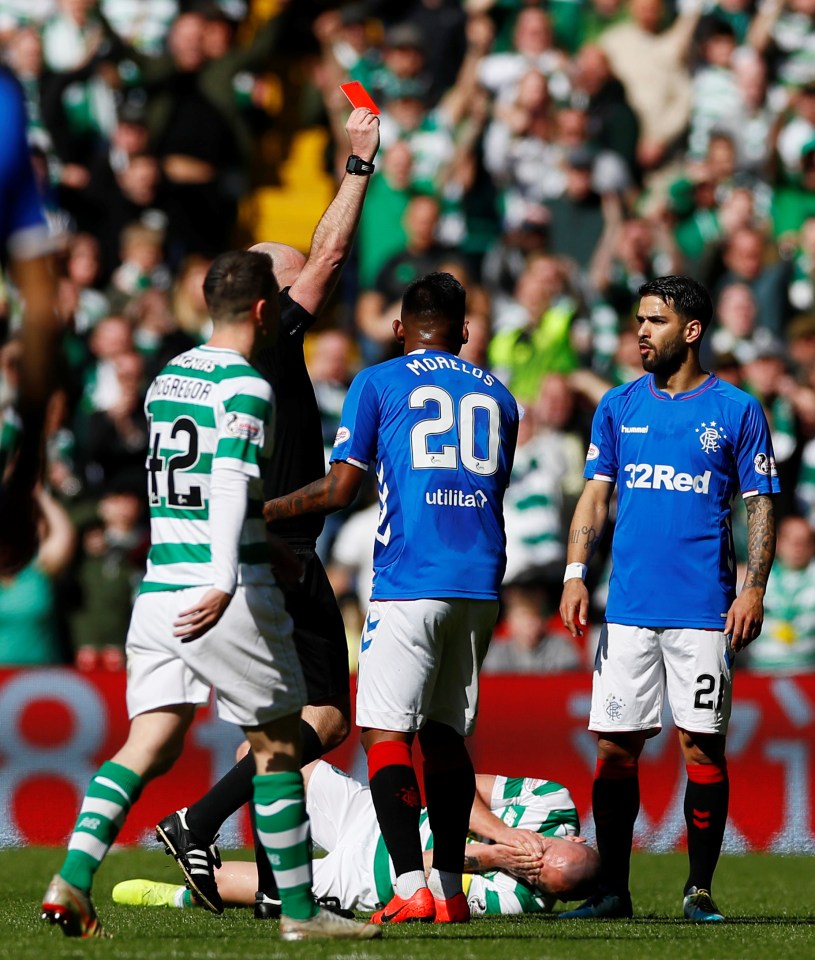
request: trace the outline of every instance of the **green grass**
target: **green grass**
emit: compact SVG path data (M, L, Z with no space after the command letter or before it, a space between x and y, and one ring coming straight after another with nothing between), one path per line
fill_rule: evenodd
M637 918L627 922L560 921L555 917L477 918L467 927L408 926L387 928L383 940L370 943L283 944L276 939L276 922L255 922L250 910L229 910L220 918L202 911L116 907L109 898L114 883L137 876L176 882L179 875L173 862L161 852L125 849L109 855L96 881L95 902L105 925L116 937L109 941L70 940L39 920L38 905L48 880L61 861L61 852L53 848L0 851L0 958L11 960L58 960L88 957L121 960L252 960L358 958L378 960L508 960L518 957L542 960L745 960L815 959L815 857L752 856L723 858L717 873L716 898L729 919L725 925L696 926L679 919L686 861L683 855L636 855L631 884Z

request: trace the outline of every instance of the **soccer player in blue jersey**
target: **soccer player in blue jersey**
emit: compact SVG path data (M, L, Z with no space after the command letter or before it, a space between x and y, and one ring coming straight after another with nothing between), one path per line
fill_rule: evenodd
M467 338L464 289L450 274L436 273L417 279L407 287L394 331L405 355L362 371L350 385L327 477L266 504L263 513L269 522L313 512L328 512L348 505L357 494L369 465L375 465L381 509L375 547L372 597L360 647L357 711L375 811L396 872L395 897L372 918L379 923L409 921L466 922L470 913L462 888L461 852L475 789L474 771L463 739L473 731L477 711L478 675L496 621L498 592L506 561L502 503L512 464L519 420L516 401L493 375L456 357ZM431 827L436 838L430 877L425 881L419 832L420 795L410 749L417 732L423 755L425 792Z
M633 830L639 808L638 759L646 740L660 731L663 698L667 692L688 775L684 809L688 833L689 874L683 900L684 917L702 923L724 919L710 894L727 818L729 787L725 751L735 654L759 635L763 619L763 598L775 551L775 523L772 497L779 489L768 426L757 400L701 369L698 350L713 310L705 288L688 277L661 277L642 285L637 319L644 376L607 392L595 413L585 472L587 482L572 519L560 611L564 623L575 637L587 621L589 597L584 581L587 567L607 519L609 501L616 484L618 504L612 547L613 566L605 617L596 655L589 727L598 736L598 757L592 799L601 864L600 885L595 895L563 917L584 919L633 916L628 884ZM740 489L748 517L747 575L738 594L731 524L731 501Z
M35 179L26 138L26 117L23 96L18 82L8 70L0 68L0 115L3 119L3 134L0 143L0 257L7 263L24 307L24 318L20 334L22 344L19 391L15 405L22 429L16 456L0 487L0 574L9 575L19 571L32 557L36 549L36 512L32 492L38 476L45 409L54 385L56 359L60 330L54 310L55 282L51 269L48 232Z

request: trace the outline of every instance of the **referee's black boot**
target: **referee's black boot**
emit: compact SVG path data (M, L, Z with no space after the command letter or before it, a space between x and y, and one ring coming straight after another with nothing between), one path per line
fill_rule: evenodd
M261 891L257 891L255 895L254 916L255 920L268 920L279 919L281 915L281 901L273 899L267 896Z

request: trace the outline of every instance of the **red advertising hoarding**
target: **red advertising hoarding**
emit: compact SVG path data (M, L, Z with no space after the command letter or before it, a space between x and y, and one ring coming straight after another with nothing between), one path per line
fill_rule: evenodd
M121 745L127 732L123 673L80 674L70 669L0 670L0 845L62 844L70 830L85 786L98 765ZM781 679L745 674L738 676L728 746L732 799L725 849L731 851L815 852L815 674ZM590 793L594 762L594 738L586 729L591 680L587 674L563 674L534 677L484 677L478 729L470 744L476 767L481 772L539 776L560 781L572 790L587 835L591 837ZM240 731L203 709L190 732L184 755L172 771L147 788L121 831L120 842L137 843L152 838L155 823L170 811L193 801L232 765ZM642 807L635 839L644 848L662 851L680 848L684 842L683 797L685 776L676 739L666 715L664 733L647 744L640 765ZM364 770L356 736L329 757L336 764L357 773ZM245 816L229 824L222 835L223 846L244 844L248 835Z

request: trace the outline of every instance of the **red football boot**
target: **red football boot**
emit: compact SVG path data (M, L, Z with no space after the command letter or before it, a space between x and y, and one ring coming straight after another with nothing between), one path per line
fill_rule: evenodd
M462 892L448 899L435 899L435 923L468 923L470 920L470 910L465 894Z
M375 924L401 923L408 922L432 922L436 916L436 907L439 901L435 901L428 887L422 887L413 894L410 898L404 899L395 894L390 902L381 910L374 913L371 918L371 922Z

